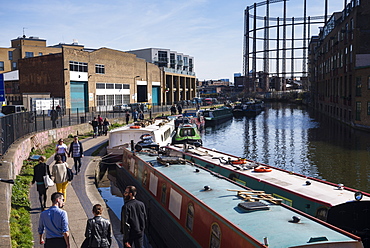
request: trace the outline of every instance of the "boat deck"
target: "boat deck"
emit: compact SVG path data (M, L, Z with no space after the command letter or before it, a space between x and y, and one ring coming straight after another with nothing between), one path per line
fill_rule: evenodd
M242 233L243 231L263 243L265 236L268 239L269 247L291 247L309 245L308 241L312 238L322 237L326 237L329 241L318 241L313 244L329 244L333 242L345 242L339 245L337 244L332 247L348 247L344 244L350 245L349 243L353 242L354 247L361 247L357 241L343 234L329 228L305 216L299 214L281 205L277 205L266 201L260 201L270 206L269 210L250 211L246 211L237 206L243 201L236 193L228 190L236 190L245 191L246 189L233 183L216 176L214 174L202 169L197 172L194 170L197 168L189 164L172 164L168 166L163 166L156 161L156 157L149 156L145 154L137 153L138 156L145 161L152 163L155 168L191 195L196 198L198 202L207 206L214 211L233 224L236 232ZM293 216L297 216L302 220L298 223L291 222ZM204 186L209 186L212 190L204 190Z
M328 206L333 206L350 201L354 201L354 191L345 188L339 189L336 185L320 180L316 180L295 173L291 173L284 170L272 167L272 171L263 173L255 172L250 167L256 165L253 161L248 161L244 166L250 169L240 169L236 172L261 181L261 183L273 185L276 187L296 193L316 201L320 201ZM189 149L188 152L202 160L207 162L210 164L216 164L231 171L235 171L236 167L233 165L220 163L218 159L214 159L212 158L222 157L227 160L229 157L233 160L239 159L238 157L222 153L201 147L196 149ZM182 152L183 146L171 146L171 148ZM364 195L362 200L370 200L369 196ZM307 186L306 181L309 181L311 184Z

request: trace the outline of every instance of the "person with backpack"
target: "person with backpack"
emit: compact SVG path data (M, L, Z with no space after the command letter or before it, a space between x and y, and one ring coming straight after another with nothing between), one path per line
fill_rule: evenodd
M73 161L74 159L75 174L77 175L81 168L81 159L84 155L83 154L83 148L82 143L78 140L78 136L74 136L74 140L70 145L68 156L69 158L72 154Z

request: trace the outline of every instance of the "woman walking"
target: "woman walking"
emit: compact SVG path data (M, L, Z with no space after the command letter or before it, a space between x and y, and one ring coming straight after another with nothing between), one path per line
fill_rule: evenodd
M39 162L34 168L34 173L32 183L33 185L36 181L37 190L39 194L39 199L41 206L41 212L42 210L43 212L46 207L47 193L46 195L47 187L44 182L44 177L45 175L50 176L49 165L45 164L45 160L46 160L45 156L40 156L39 161Z
M87 223L86 227L85 236L86 238L84 243L86 242L89 248L102 247L107 248L111 246L111 240L112 242L111 233L111 226L110 221L101 217L103 210L102 206L100 204L96 204L95 206L94 204L92 211L94 215L94 218L88 220Z
M52 176L54 179L55 185L56 183L57 192L63 193L65 201L66 201L66 190L68 185L67 170L68 164L65 162L63 162L61 157L58 153L56 156L56 161L52 168Z
M110 123L108 119L109 118L105 118L103 122L103 132L106 137L107 135L108 128L110 124Z
M66 161L67 150L68 148L66 144L64 144L64 140L63 139L59 139L58 144L56 146L56 150L55 148L57 155L60 155L63 162L67 162Z

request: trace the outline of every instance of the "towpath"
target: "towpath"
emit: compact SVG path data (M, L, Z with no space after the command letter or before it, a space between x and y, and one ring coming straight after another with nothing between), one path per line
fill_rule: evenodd
M84 157L82 160L81 172L74 176L73 181L67 186L67 198L65 208L68 214L69 220L70 238L71 248L79 248L84 239L84 235L87 219L93 217L92 210L93 205L98 203L105 207L105 211L102 213L104 218L110 219L113 229L113 234L114 236L111 248L122 247L122 235L118 229L120 225L119 220L113 212L108 208L98 191L95 185L95 170L102 156L92 156L92 153L104 143L108 140L107 136L99 136L96 138L87 138L81 141L84 148ZM32 228L34 236L34 247L38 248L44 246L39 244L39 237L37 229L41 210L35 183L30 189L31 211L31 216ZM47 190L47 206L51 205L50 197L53 192L56 192L56 187L54 186ZM67 162L71 169L73 166L73 159L68 157ZM53 164L53 158L50 158L47 162L48 165Z

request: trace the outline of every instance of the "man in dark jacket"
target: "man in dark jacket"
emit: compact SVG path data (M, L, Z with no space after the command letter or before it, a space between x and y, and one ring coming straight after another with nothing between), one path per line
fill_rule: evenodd
M135 248L143 248L144 231L146 223L146 212L144 203L135 199L137 191L135 186L127 186L124 193L124 197L125 203L122 208L121 215L121 233L123 233L123 237L124 247L132 247L133 243Z
M83 154L83 148L82 143L78 140L78 136L74 136L74 141L71 143L68 155L68 157L70 157L72 153L72 156L74 161L74 165L76 173L76 175L80 172L81 164L81 159L84 155Z

